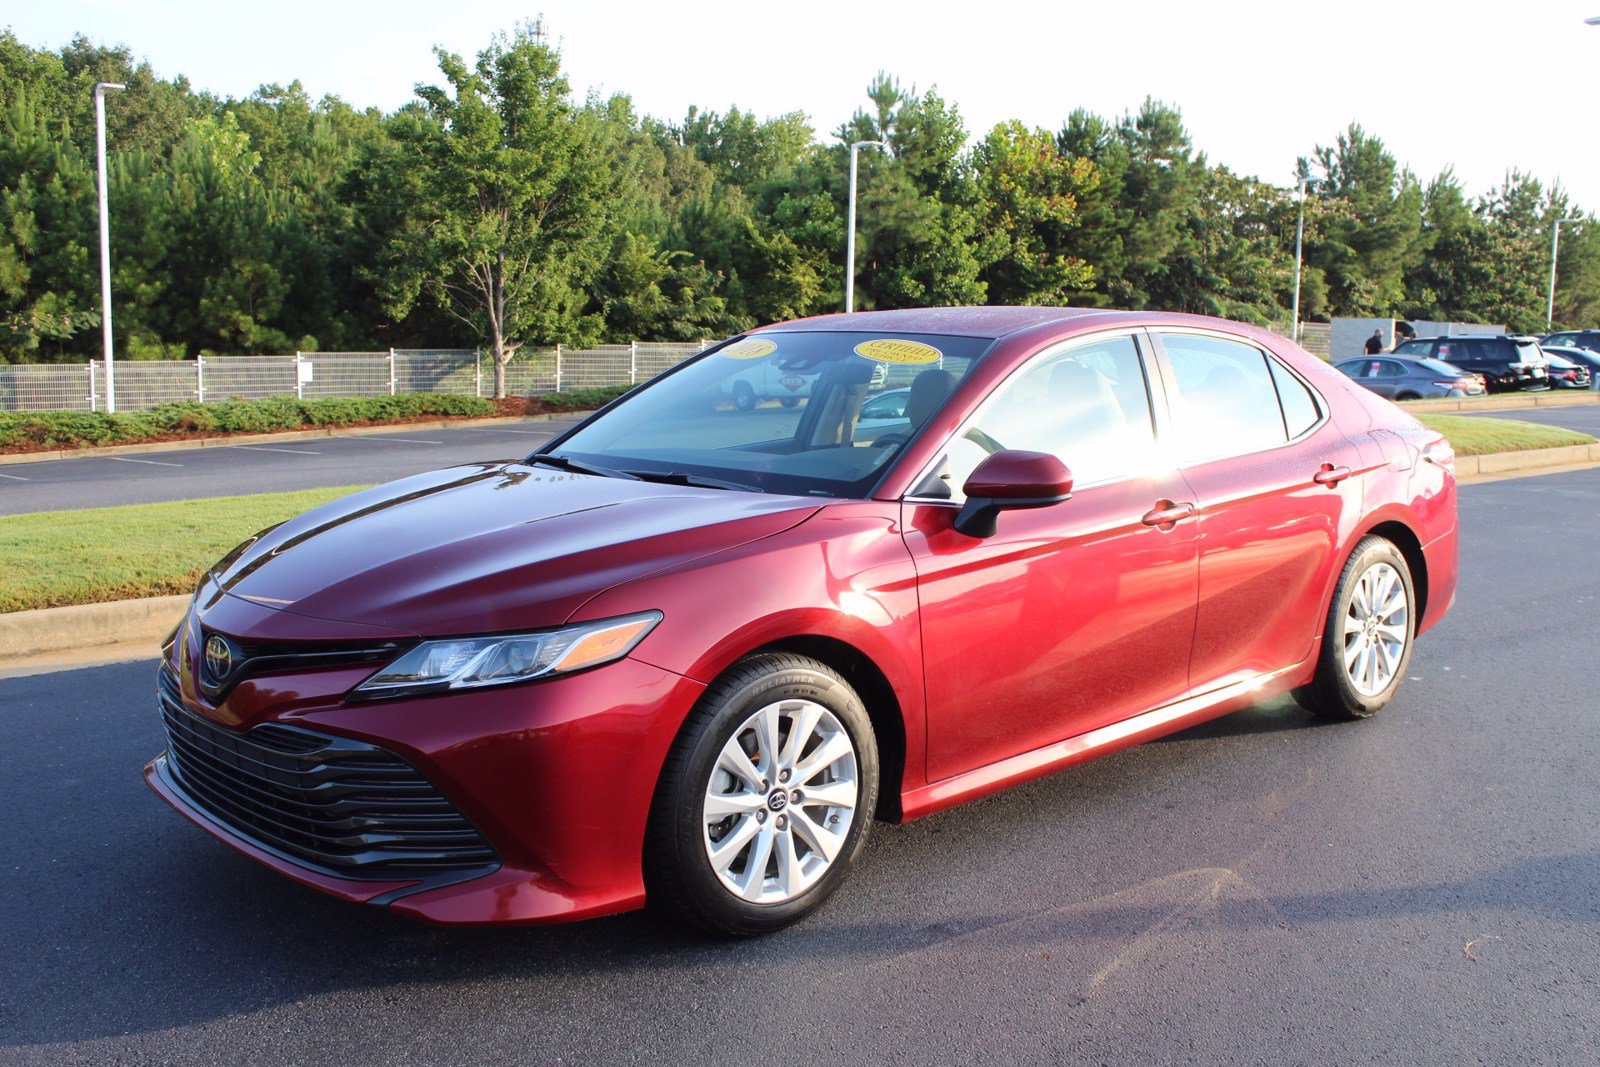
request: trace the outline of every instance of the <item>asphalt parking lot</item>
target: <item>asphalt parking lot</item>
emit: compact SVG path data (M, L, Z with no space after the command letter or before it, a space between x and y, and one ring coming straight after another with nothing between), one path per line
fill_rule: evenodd
M77 458L0 466L0 515L382 482L454 464L525 456L575 422L576 418L505 424L412 430L400 425L383 433L302 439L146 453L128 456Z
M1493 417L1542 423L1567 428L1600 437L1600 403L1570 406L1520 409L1483 413Z
M1463 581L1455 612L1419 645L1402 695L1375 721L1325 726L1279 701L905 827L878 827L858 874L820 915L764 941L709 943L641 913L562 928L436 929L327 899L260 868L200 834L144 788L138 771L161 748L149 661L0 681L0 751L5 752L6 842L0 937L0 1060L9 1062L822 1063L1594 1063L1600 1053L1600 725L1593 685L1600 607L1593 529L1600 516L1600 473L1585 471L1464 487Z

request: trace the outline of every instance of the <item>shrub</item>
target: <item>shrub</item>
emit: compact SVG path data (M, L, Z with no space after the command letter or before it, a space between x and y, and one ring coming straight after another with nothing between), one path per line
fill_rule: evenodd
M598 408L629 392L634 387L629 385L580 388L539 396L540 401L555 410L584 410Z
M428 416L488 416L498 411L493 401L456 395L405 394L367 398L332 398L301 400L286 396L254 400L236 400L204 405L193 402L165 405L141 412L46 412L0 413L0 447L80 447L119 443L172 434L195 433L246 433L356 424Z

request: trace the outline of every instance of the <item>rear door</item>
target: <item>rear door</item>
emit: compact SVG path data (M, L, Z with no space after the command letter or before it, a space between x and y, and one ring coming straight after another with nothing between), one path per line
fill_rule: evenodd
M1159 331L1169 403L1183 474L1195 496L1200 531L1199 590L1190 677L1196 694L1288 667L1310 655L1327 606L1323 602L1344 517L1361 506L1360 453L1329 418L1326 403L1297 374L1251 341L1217 332Z

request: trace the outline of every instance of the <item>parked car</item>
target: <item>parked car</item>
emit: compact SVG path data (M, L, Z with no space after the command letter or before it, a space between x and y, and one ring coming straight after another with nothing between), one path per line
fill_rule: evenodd
M886 434L903 433L910 429L911 415L909 411L911 396L910 388L903 388L886 391L870 398L863 403L855 429L854 440L869 444Z
M1487 391L1482 377L1440 360L1428 359L1409 359L1390 355L1345 359L1334 365L1337 369L1376 394L1397 401L1482 395Z
M202 829L261 863L334 896L441 923L530 923L580 919L650 905L723 935L764 933L800 920L838 888L865 845L873 819L912 820L1287 692L1321 717L1360 720L1381 710L1406 678L1414 643L1450 610L1458 580L1454 454L1445 439L1285 339L1250 326L1200 316L1029 307L881 311L776 324L708 351L602 409L522 461L463 464L360 491L256 534L211 567L162 653L156 694L169 745L144 771L152 788ZM752 438L742 414L703 399L750 368L730 351L812 368L811 399ZM910 374L904 430L855 443L853 423L886 366ZM949 863L1004 863L981 846Z
M752 411L761 401L776 400L784 407L793 408L810 396L819 372L803 362L786 359L766 359L761 356L740 355L736 358L754 361L754 365L730 378L721 385L721 391L731 399L735 407L741 411ZM881 364L876 368L874 384L880 385L885 381L887 367ZM753 341L749 351L762 352L764 347Z
M1546 351L1549 378L1552 388L1589 390L1592 377L1590 369L1586 364L1565 358L1559 354Z
M1413 359L1430 358L1440 360L1481 375L1490 393L1547 389L1549 385L1546 362L1536 340L1529 337L1496 335L1440 337L1407 341L1396 347L1394 354Z
M1541 339L1541 347L1573 347L1600 353L1600 329L1559 332L1548 335Z
M1600 389L1600 351L1574 347L1541 345L1542 349L1554 364L1555 356L1588 369L1590 389Z

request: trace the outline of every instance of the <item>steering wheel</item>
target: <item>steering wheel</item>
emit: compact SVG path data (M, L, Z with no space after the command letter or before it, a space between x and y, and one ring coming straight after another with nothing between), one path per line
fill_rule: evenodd
M910 433L898 431L882 435L871 442L871 447L876 448L902 444L909 440Z

